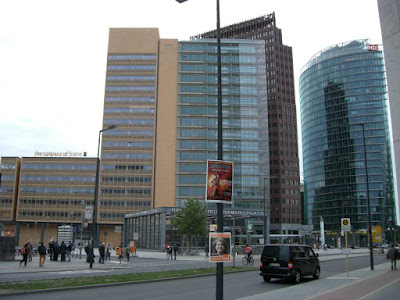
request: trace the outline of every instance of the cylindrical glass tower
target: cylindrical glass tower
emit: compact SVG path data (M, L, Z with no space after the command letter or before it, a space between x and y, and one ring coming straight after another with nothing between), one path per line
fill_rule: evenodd
M327 236L326 242L335 245L341 229L341 218L350 218L353 235L351 242L361 246L367 245L368 211L369 200L372 226L383 226L383 233L389 218L394 219L394 187L388 117L387 109L388 101L383 55L378 46L368 44L368 40L357 40L333 46L315 55L303 69L300 78L300 93L305 194L305 219L308 224L313 224L315 230L319 230L319 221L322 216Z

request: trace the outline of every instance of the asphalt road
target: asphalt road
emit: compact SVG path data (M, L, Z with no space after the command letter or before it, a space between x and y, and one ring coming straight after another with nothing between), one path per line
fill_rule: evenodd
M162 281L100 288L72 290L48 293L43 293L24 295L20 295L13 297L7 297L7 299L22 299L39 300L53 298L89 299L110 298L121 300L124 299L146 299L161 300L168 299L181 300L214 299L216 292L216 276L207 276L204 277ZM264 283L256 270L254 271L231 274L224 274L224 299L236 299L248 296L262 293L291 286L291 284L282 280L272 280L271 283ZM325 278L346 272L345 259L337 260L321 262L321 278ZM364 268L369 266L369 256L350 258L350 270L354 270ZM385 293L391 293L390 285L387 290L382 290L382 297L388 297L384 299L395 299ZM375 256L375 264L386 262L385 256ZM306 282L313 279L306 278L302 281ZM394 292L398 293L398 288L393 287Z

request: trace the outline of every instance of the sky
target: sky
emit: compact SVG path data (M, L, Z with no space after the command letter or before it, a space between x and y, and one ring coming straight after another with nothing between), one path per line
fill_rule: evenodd
M2 0L0 4L0 156L34 156L35 151L46 152L87 152L89 157L95 157L97 153L98 132L102 127L102 121L109 28L122 27L146 27L159 28L161 39L175 38L189 41L190 37L216 28L216 0L190 0L182 4L172 0L72 0L68 1L22 0ZM220 0L221 27L275 12L277 25L282 31L284 44L293 46L296 97L299 121L298 79L301 69L313 55L330 46L351 40L368 38L374 44L382 44L377 4L377 0L224 0Z

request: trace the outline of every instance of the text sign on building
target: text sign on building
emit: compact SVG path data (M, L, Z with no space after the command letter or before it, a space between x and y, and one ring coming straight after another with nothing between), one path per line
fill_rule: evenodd
M85 218L86 220L93 219L93 206L91 205L87 206L85 208Z
M378 226L373 226L371 232L372 230L372 242L377 243L381 243L382 241L382 228L379 224Z
M211 262L230 262L231 260L230 248L231 242L231 233L225 232L223 233L209 233L209 248L210 246L209 253L210 253L209 260Z
M374 44L369 44L368 47L368 51L378 51L379 49L378 45Z
M341 221L341 230L345 232L347 231L347 232L351 231L351 229L350 218L342 218Z
M208 202L225 203L230 204L232 203L233 187L233 162L214 160L207 160L207 171L206 194L206 201Z

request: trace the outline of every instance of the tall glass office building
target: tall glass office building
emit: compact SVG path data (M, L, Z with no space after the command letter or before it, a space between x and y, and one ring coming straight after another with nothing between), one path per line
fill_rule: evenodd
M369 198L372 226L386 226L386 221L394 216L394 187L390 137L388 123L388 100L383 55L379 45L370 45L367 40L357 40L333 46L316 54L303 69L300 78L300 94L305 194L305 219L308 224L313 224L315 231L319 229L320 216L323 218L327 234L339 236L341 225L341 218L351 218L353 243L363 245L367 244L368 207ZM336 240L327 238L328 244Z
M264 197L264 181L267 185L266 192L269 200L269 180L265 180L269 173L268 121L265 58L265 44L259 41L233 40L223 40L221 45L222 59L223 133L223 160L234 161L234 207L238 209L262 209ZM205 193L206 163L207 159L217 160L217 46L215 40L202 39L179 43L179 77L177 130L177 177L176 184L177 188L176 197L177 206L181 206L183 201L190 198L204 199Z

